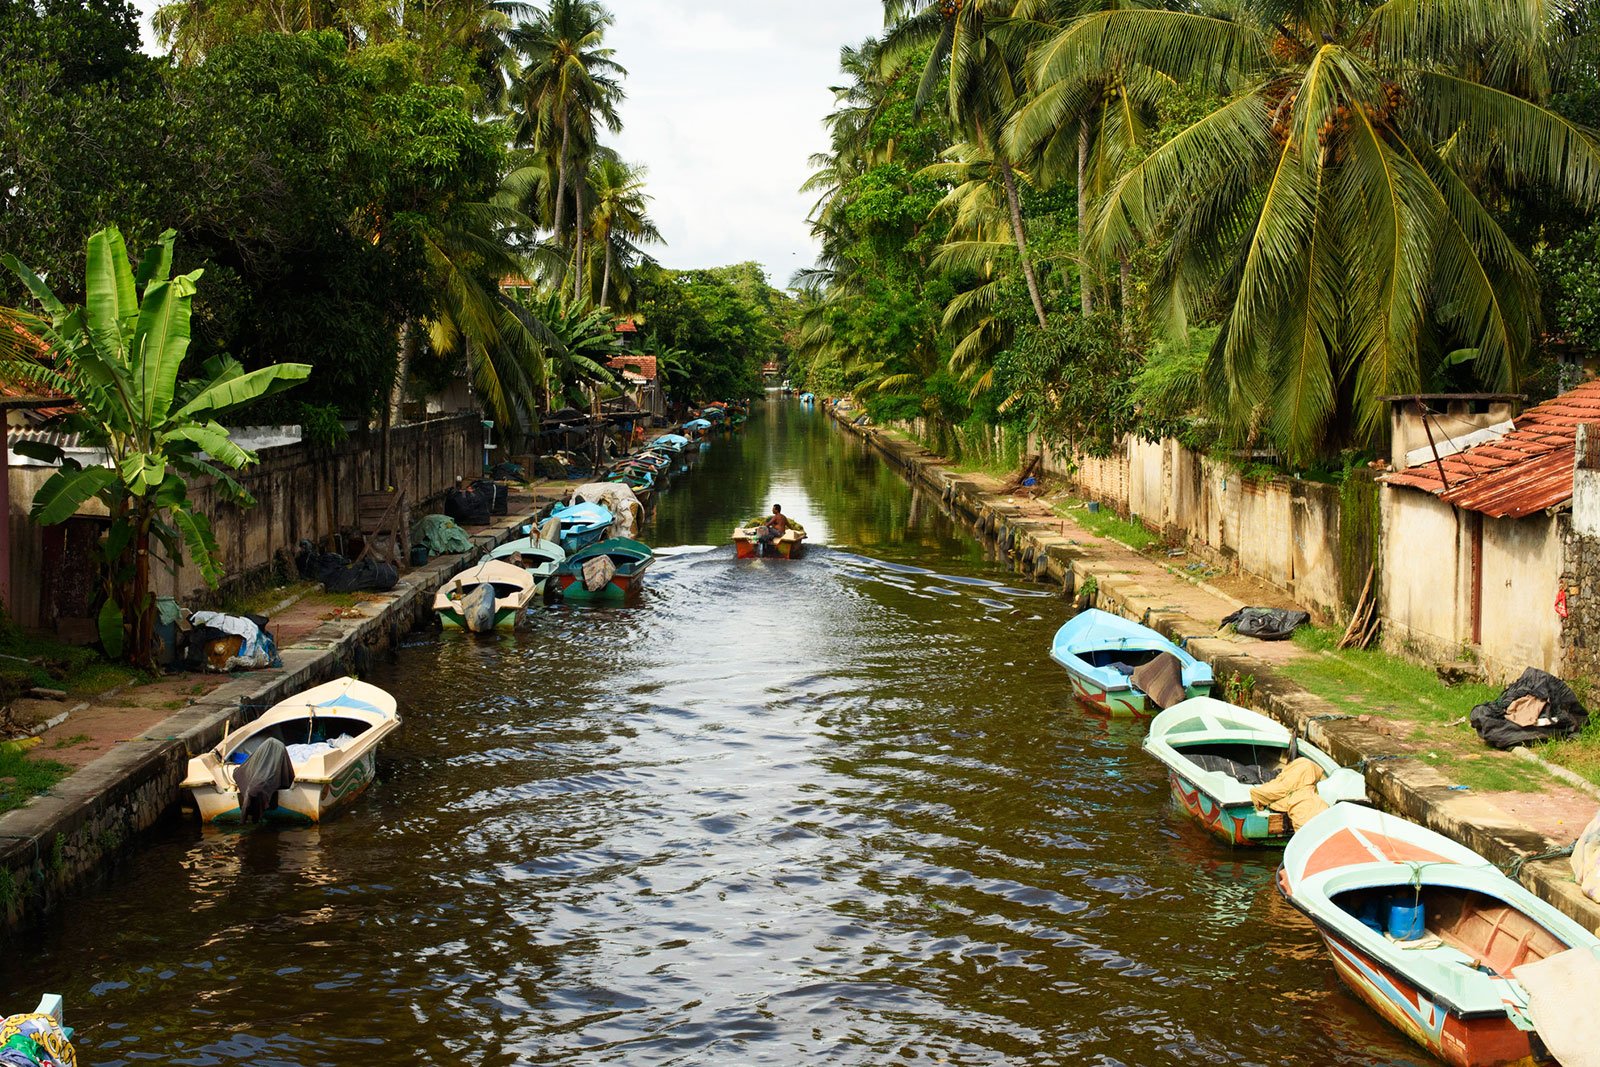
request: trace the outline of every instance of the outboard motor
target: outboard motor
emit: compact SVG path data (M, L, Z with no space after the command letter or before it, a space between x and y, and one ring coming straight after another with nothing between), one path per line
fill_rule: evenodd
M492 583L482 581L463 597L459 603L459 609L465 626L470 632L481 633L491 631L495 628L495 611L496 592Z
M283 742L275 738L267 738L258 745L244 763L235 768L233 778L238 795L242 823L248 824L260 821L265 814L275 806L278 791L292 787L296 780L293 766Z

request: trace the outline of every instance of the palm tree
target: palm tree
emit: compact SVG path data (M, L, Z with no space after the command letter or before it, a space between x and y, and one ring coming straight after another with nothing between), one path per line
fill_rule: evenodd
M1600 149L1590 135L1545 106L1555 78L1549 62L1563 31L1558 14L1485 0L1435 4L1426 0L1348 0L1270 5L1226 0L1207 10L1107 10L1075 19L1037 52L1034 69L1039 90L1140 66L1180 84L1201 81L1224 92L1217 105L1161 144L1111 184L1089 231L1090 254L1110 263L1155 240L1168 248L1156 284L1170 323L1180 328L1191 308L1219 301L1225 317L1206 370L1214 400L1237 428L1264 422L1296 463L1344 441L1374 443L1385 425L1381 397L1417 389L1431 350L1476 348L1475 373L1490 388L1510 388L1519 376L1535 323L1537 297L1531 267L1491 211L1498 188L1540 189L1587 207L1600 201Z
M554 162L557 181L548 219L558 242L566 231L568 189L572 182L574 137L594 143L594 132L600 124L618 133L621 122L616 110L624 95L619 79L627 73L613 58L613 50L604 46L604 36L614 17L596 0L551 0L549 8L512 32L509 39L525 61L515 76L510 97L515 110L513 128L517 144L542 149Z
M885 0L886 18L899 18L885 39L881 59L890 70L924 48L928 50L915 102L919 110L932 98L942 75L948 74L945 107L949 119L973 142L991 154L1004 188L1013 237L1039 326L1045 326L1047 318L1035 269L1028 253L1015 170L1002 143L1001 132L1023 93L1022 70L1025 56L1016 39L997 31L997 25L1011 15L1017 0Z
M662 237L647 213L650 198L644 191L645 167L624 162L614 152L604 151L587 178L591 196L588 226L594 243L603 249L603 272L599 289L598 306L609 309L614 270L619 259L628 260L638 253L640 243L662 243Z

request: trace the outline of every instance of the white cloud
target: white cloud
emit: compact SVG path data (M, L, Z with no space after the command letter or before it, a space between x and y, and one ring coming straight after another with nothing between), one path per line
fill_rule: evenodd
M663 264L678 268L706 267L747 260L762 262L775 283L783 285L795 269L810 264L817 252L804 220L813 198L797 190L810 172L806 158L827 146L821 120L832 108L840 48L882 30L881 0L608 0L617 20L607 39L628 72L623 131L615 145L627 159L648 165L654 215L669 244L654 251ZM147 19L158 0L134 0Z

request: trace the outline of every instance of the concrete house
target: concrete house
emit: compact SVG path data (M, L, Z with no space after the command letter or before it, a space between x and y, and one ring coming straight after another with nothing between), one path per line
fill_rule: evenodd
M1426 396L1395 398L1392 472L1383 476L1382 515L1381 607L1386 645L1436 661L1475 655L1495 681L1511 678L1530 665L1562 675L1588 671L1568 649L1582 639L1583 620L1569 619L1575 603L1593 594L1568 582L1569 560L1583 551L1573 533L1574 475L1582 426L1600 422L1600 382L1589 382L1511 418L1510 396Z

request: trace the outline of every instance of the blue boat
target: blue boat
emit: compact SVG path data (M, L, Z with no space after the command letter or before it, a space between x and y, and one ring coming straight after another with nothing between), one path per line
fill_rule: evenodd
M804 405L812 405L815 401L815 395L811 392L806 392L799 395L799 402Z
M687 422L683 425L683 429L692 432L703 432L710 429L712 424L709 420L702 418L698 418Z
M648 448L655 449L661 449L675 454L681 452L689 446L691 442L688 437L677 434L666 434L656 439Z
M1090 707L1114 715L1144 715L1160 709L1131 681L1135 670L1165 653L1174 656L1180 665L1184 699L1209 695L1213 684L1213 669L1152 629L1096 608L1078 614L1059 629L1052 643L1051 657L1068 671L1075 694Z
M559 543L569 556L577 550L600 541L609 531L615 517L609 509L595 503L579 503L564 507L558 506L551 513L551 517L560 522Z

